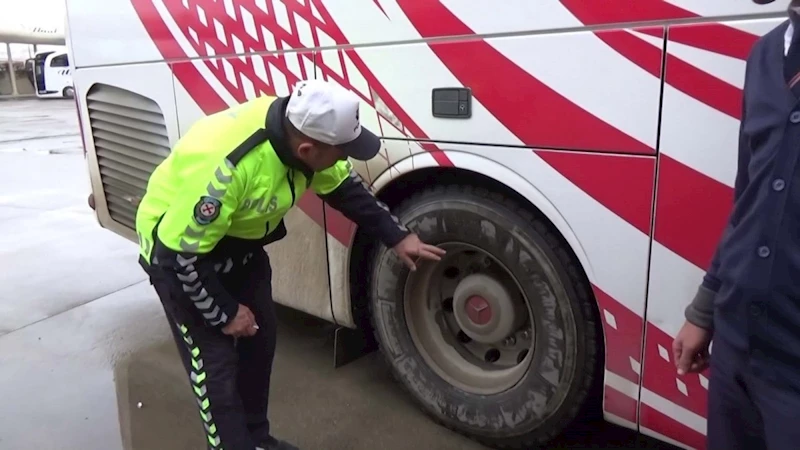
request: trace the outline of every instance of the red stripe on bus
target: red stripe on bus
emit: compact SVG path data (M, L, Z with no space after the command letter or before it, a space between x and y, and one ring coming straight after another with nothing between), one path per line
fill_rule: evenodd
M654 153L654 149L617 129L583 109L525 71L482 39L428 44L430 48L459 80L462 84L471 88L475 98L524 143L533 147L566 148L648 154ZM431 37L444 32L449 35L469 35L476 34L440 2L427 2L424 8L418 7L414 0L399 0L398 3L423 38Z

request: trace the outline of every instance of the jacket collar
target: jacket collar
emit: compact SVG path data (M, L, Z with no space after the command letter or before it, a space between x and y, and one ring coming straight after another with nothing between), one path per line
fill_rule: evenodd
M286 118L285 112L289 97L279 97L269 105L266 120L266 129L270 137L270 142L278 157L285 166L301 171L308 181L312 179L314 171L296 157L288 143L288 137L284 126Z

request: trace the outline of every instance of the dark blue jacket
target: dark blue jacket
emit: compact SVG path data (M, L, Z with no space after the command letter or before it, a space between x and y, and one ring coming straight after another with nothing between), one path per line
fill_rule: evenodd
M800 105L798 97L789 89L784 76L784 36L789 25L788 20L764 36L755 44L747 61L738 155L738 169L734 190L734 205L726 228L710 267L694 300L685 312L687 320L697 325L733 336L741 345L775 347L791 345L800 350L800 169ZM716 309L716 321L712 321L712 314Z

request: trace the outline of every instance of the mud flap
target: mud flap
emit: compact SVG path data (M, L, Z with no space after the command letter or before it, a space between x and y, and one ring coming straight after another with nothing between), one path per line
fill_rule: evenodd
M334 368L339 368L377 350L378 347L373 335L369 330L357 329L353 329L345 327L338 327L335 331L334 354Z

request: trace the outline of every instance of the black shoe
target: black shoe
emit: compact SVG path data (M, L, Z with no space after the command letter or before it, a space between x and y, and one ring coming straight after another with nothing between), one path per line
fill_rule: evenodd
M255 449L257 450L299 450L299 448L285 441L278 440L271 436L266 442L259 444L261 445Z

